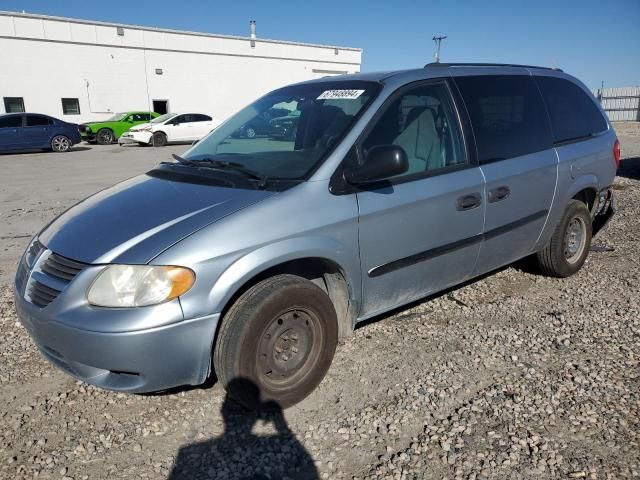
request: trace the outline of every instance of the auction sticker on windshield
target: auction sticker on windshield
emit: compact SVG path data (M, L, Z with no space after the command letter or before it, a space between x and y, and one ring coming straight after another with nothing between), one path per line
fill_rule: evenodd
M324 91L321 95L317 97L317 100L332 99L356 99L366 90L354 89L344 89L340 90L330 90Z

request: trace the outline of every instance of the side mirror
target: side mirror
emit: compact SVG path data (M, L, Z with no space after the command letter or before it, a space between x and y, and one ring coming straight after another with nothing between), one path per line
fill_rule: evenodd
M397 175L404 173L408 170L409 166L408 159L406 153L402 147L394 145L380 145L370 149L366 157L364 165L355 168L345 172L345 180L352 184L364 184L382 180Z

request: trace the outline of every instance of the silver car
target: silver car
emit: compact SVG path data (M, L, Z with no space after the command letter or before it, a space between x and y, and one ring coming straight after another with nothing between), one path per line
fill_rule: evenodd
M45 358L77 379L108 389L129 392L156 391L176 386L201 384L213 373L238 401L250 407L272 400L284 408L304 399L320 382L330 366L339 338L347 337L360 322L531 255L536 258L543 274L565 277L576 273L586 260L592 236L605 225L615 209L611 187L619 160L619 143L602 110L582 83L559 70L513 65L437 64L410 71L348 75L295 84L269 93L235 115L181 156L79 202L47 226L33 239L20 262L15 281L17 313ZM290 139L246 138L239 130L272 108L300 113ZM236 386L240 377L258 386L259 397Z

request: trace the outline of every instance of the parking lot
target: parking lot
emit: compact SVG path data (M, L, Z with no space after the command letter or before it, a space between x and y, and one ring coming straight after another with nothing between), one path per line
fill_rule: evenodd
M640 127L637 123L616 125L625 159L614 186L620 208L608 228L598 237L583 271L565 281L539 276L524 262L365 324L341 344L326 379L308 399L279 415L251 415L226 399L223 389L215 383L151 395L124 395L87 386L54 369L39 354L15 316L11 286L16 264L30 237L61 212L89 194L140 173L188 148L184 145L157 148L81 145L67 154L39 153L0 155L0 478L110 479L119 478L250 478L253 464L269 465L273 478L454 478L458 479L573 478L615 479L640 477L640 222ZM285 458L296 457L298 469L282 471Z

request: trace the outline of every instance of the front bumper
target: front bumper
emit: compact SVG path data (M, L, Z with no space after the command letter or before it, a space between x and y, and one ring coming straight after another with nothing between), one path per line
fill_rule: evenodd
M96 140L96 133L83 131L82 133L81 131L81 138L83 141L90 142L95 142Z
M205 381L210 370L211 351L219 314L186 320L176 320L177 300L156 306L133 309L109 309L92 307L77 297L77 291L86 291L86 285L75 286L76 281L85 285L81 274L59 296L43 309L28 301L17 284L15 290L15 301L18 317L29 333L40 351L53 365L76 378L105 389L137 393L157 391L183 385L198 385ZM135 326L137 317L139 321L138 325L149 325L149 320L160 325L126 331L116 331L113 327L124 323Z
M118 143L121 144L139 143L150 144L152 136L152 132L144 131L128 131L121 135L122 136L118 139Z

